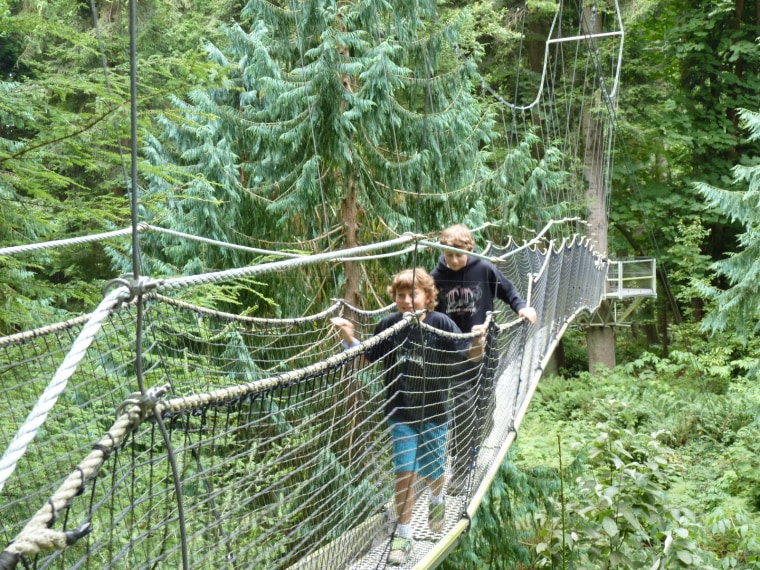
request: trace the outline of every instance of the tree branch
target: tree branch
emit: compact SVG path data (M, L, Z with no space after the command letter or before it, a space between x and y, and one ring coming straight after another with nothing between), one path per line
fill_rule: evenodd
M89 130L110 115L112 111L108 111L91 123L79 130L60 137L33 145L23 149L7 157L0 159L0 164L8 160L9 160L18 158L29 152L42 147L71 138L75 137Z

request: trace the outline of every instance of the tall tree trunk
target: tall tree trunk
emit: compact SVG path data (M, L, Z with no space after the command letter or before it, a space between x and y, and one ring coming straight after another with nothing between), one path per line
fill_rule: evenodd
M560 373L560 371L566 369L567 365L563 341L561 337L544 369L543 374L545 376L556 375Z
M341 219L345 241L345 247L349 249L358 246L358 207L354 177L350 174L345 182L346 193L341 203ZM345 283L344 300L354 307L361 307L360 284L360 271L355 261L345 261L344 265ZM341 77L341 83L346 90L352 93L354 92L352 78L345 73ZM340 55L346 58L350 57L349 49L345 46L339 46L338 51ZM337 24L341 31L345 31L345 26L339 13ZM345 109L345 102L341 101L341 109ZM342 7L346 2L339 2Z
M662 357L666 359L669 355L668 324L668 319L667 315L668 307L668 303L661 303L659 314L659 326L661 333Z
M347 192L341 204L341 217L345 239L346 248L358 247L358 210L354 180L351 176L347 181ZM344 294L344 299L350 304L356 307L361 307L360 288L360 273L356 262L350 261L345 261L344 266L346 284Z
M607 214L607 192L605 176L605 137L604 124L595 115L595 109L585 106L582 112L583 133L585 138L584 161L584 175L588 185L586 194L589 211L588 223L592 241L600 254L607 256L608 219ZM605 324L604 326L590 326L587 331L587 340L589 363L589 371L593 374L600 364L612 369L615 365L615 337L613 328ZM585 5L583 11L583 31L588 35L602 32L602 15L592 13L591 5ZM611 308L609 301L604 300L598 310L603 323L607 323ZM600 93L596 99L597 105L603 105Z

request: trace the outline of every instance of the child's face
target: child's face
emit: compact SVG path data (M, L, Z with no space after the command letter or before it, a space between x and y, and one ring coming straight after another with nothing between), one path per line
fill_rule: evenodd
M444 257L447 267L453 271L458 271L465 267L468 259L468 255L462 253L454 252L447 250L443 252ZM453 247L459 247L458 245Z
M423 310L427 307L431 300L426 292L420 288L415 288L413 294L411 289L400 288L396 290L395 297L395 301L398 311L403 313Z

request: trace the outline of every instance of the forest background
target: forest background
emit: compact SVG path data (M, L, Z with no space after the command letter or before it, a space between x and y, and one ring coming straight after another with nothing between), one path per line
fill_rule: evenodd
M626 34L616 133L617 160L609 212L608 250L611 257L648 256L658 258L660 297L638 311L630 328L617 329L617 368L589 374L583 334L566 334L559 375L542 380L516 445L465 540L445 563L445 568L760 568L760 441L757 340L760 276L758 242L760 174L760 1L630 0L620 2ZM466 192L446 197L446 206L415 211L414 196L372 195L350 171L360 155L368 173L388 158L360 140L341 136L344 107L318 109L334 128L318 145L331 162L321 174L313 156L300 152L311 135L307 123L286 120L303 112L301 82L279 75L272 53L282 61L304 57L287 35L266 31L254 17L265 3L222 0L154 0L138 3L137 22L141 219L171 229L242 245L307 251L369 243L419 223L436 228L461 219L473 226L496 220L503 232L518 235L544 205L530 188L555 184L529 150L510 153L511 177L495 177L478 200ZM130 222L129 20L126 2L0 1L0 248L125 228ZM130 248L91 244L24 257L0 257L0 335L29 329L93 310L107 281L132 270ZM553 1L444 1L397 15L411 34L421 16L457 22L460 46L468 56L467 64L441 63L458 73L457 86L483 78L496 93L510 92L516 70L505 63L521 46L517 38L544 34L558 5ZM452 142L428 162L409 160L406 181L387 179L388 187L431 188L430 172L461 189L505 156L455 153L465 138L484 147L491 136L487 98L474 87L457 102L459 114L439 117ZM195 300L227 310L273 316L305 312L333 295L325 275L304 275L303 282L288 284L287 311L268 282L232 289L212 285L195 292ZM191 274L252 263L244 254L146 236L141 270L148 275ZM390 267L347 267L339 288L356 304L377 305ZM322 34L320 61L329 67L304 66L302 72L342 77L344 89L354 95L353 69L339 60L337 45L359 52L364 38ZM357 94L345 104L370 117L361 125L368 139L380 141L396 136L411 149L426 144L424 128L391 133ZM319 3L334 23L348 4ZM431 59L417 58L419 77L434 78ZM334 83L324 82L325 100L342 101ZM382 78L367 72L362 80L384 90ZM273 92L280 103L274 111L265 101ZM265 89L250 87L260 77L268 78ZM377 24L365 14L367 31Z

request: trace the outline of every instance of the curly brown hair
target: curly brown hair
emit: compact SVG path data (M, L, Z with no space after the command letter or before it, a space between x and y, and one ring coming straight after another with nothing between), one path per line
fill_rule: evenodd
M396 275L387 290L394 299L398 290L413 290L413 288L422 289L428 296L430 300L425 309L433 312L438 302L438 290L434 280L425 269L421 268L403 270Z

